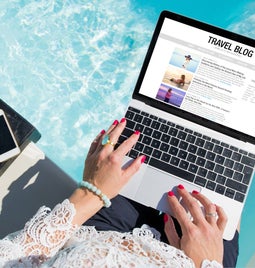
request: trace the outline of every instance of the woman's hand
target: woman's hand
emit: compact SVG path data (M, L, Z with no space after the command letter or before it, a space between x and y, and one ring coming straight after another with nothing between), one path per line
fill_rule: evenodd
M176 231L172 218L166 215L165 216L165 232L171 245L184 251L186 255L193 259L196 267L200 267L203 260L207 259L211 261L214 260L222 264L223 258L223 233L227 222L227 218L222 208L214 204L202 194L194 190L191 194L186 191L182 185L178 185L178 193L179 193L185 208L184 208L171 190L168 194L168 200L175 217L181 226L182 232L182 236L180 239ZM203 206L203 210L201 209L201 205ZM186 210L186 208L189 212L189 215Z
M124 186L140 167L146 157L142 155L127 165L123 166L124 157L137 142L140 134L138 131L135 132L115 149L114 146L125 127L126 123L126 119L124 117L119 123L116 119L107 131L101 131L91 145L86 160L83 175L83 180L95 185L100 191L110 199L116 196ZM102 208L103 203L99 196L85 188L75 190L69 199L74 205L76 209L76 214L73 223L80 225L94 215L98 210Z
M117 195L122 188L141 166L145 159L144 156L140 156L136 159L128 166L124 168L122 167L123 163L124 157L136 143L139 137L140 133L137 131L121 144L114 151L114 144L116 144L118 140L120 135L124 129L126 124L126 120L124 117L119 123L116 119L106 132L102 131L94 141L91 146L85 163L85 167L83 175L83 180L92 183L111 199ZM109 138L108 143L102 146L102 141L106 136L107 134Z

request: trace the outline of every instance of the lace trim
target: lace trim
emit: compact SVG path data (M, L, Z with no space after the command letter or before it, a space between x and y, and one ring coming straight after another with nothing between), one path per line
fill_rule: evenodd
M73 205L66 199L60 204L56 205L54 209L50 213L50 209L44 206L40 208L33 218L27 222L23 230L11 239L14 244L19 244L22 248L23 254L36 255L38 256L43 255L47 256L47 257L55 255L58 251L72 235L76 230L78 228L72 225L72 220L75 214L75 209Z
M44 207L40 208L34 217L27 223L22 231L9 236L4 240L0 240L0 266L3 267L34 267L57 267L61 268L66 267L149 267L182 267L180 268L194 267L193 261L186 256L183 252L159 241L159 234L156 230L145 225L140 228L136 228L130 233L122 233L110 231L101 232L97 232L95 228L83 226L79 228L72 225L72 220L75 214L75 208L67 199L61 204L57 205L51 212L49 208Z

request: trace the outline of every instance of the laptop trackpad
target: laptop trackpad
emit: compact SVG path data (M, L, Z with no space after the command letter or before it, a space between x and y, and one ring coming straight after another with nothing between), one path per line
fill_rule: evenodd
M177 191L176 187L181 183L190 193L194 190L201 191L200 187L180 179L172 175L161 172L153 168L148 167L143 175L143 179L138 190L136 194L135 200L143 204L157 209L163 212L168 212L166 213L172 214L169 206L167 200L167 194L170 190L174 191L177 196Z

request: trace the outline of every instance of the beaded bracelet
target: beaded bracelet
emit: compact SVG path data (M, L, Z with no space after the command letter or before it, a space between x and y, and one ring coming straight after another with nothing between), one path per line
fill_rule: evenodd
M83 187L94 193L96 195L103 201L104 205L104 207L108 208L109 207L111 206L111 202L109 198L104 194L102 193L100 189L99 189L94 185L86 181L83 181L79 182L79 187Z

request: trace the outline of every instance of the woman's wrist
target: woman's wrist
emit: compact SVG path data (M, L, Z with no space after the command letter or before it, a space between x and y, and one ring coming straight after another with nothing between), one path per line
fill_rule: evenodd
M73 220L73 224L81 225L95 214L103 207L103 203L101 199L92 192L85 188L77 188L69 198L69 200L74 206L76 210L76 214Z

